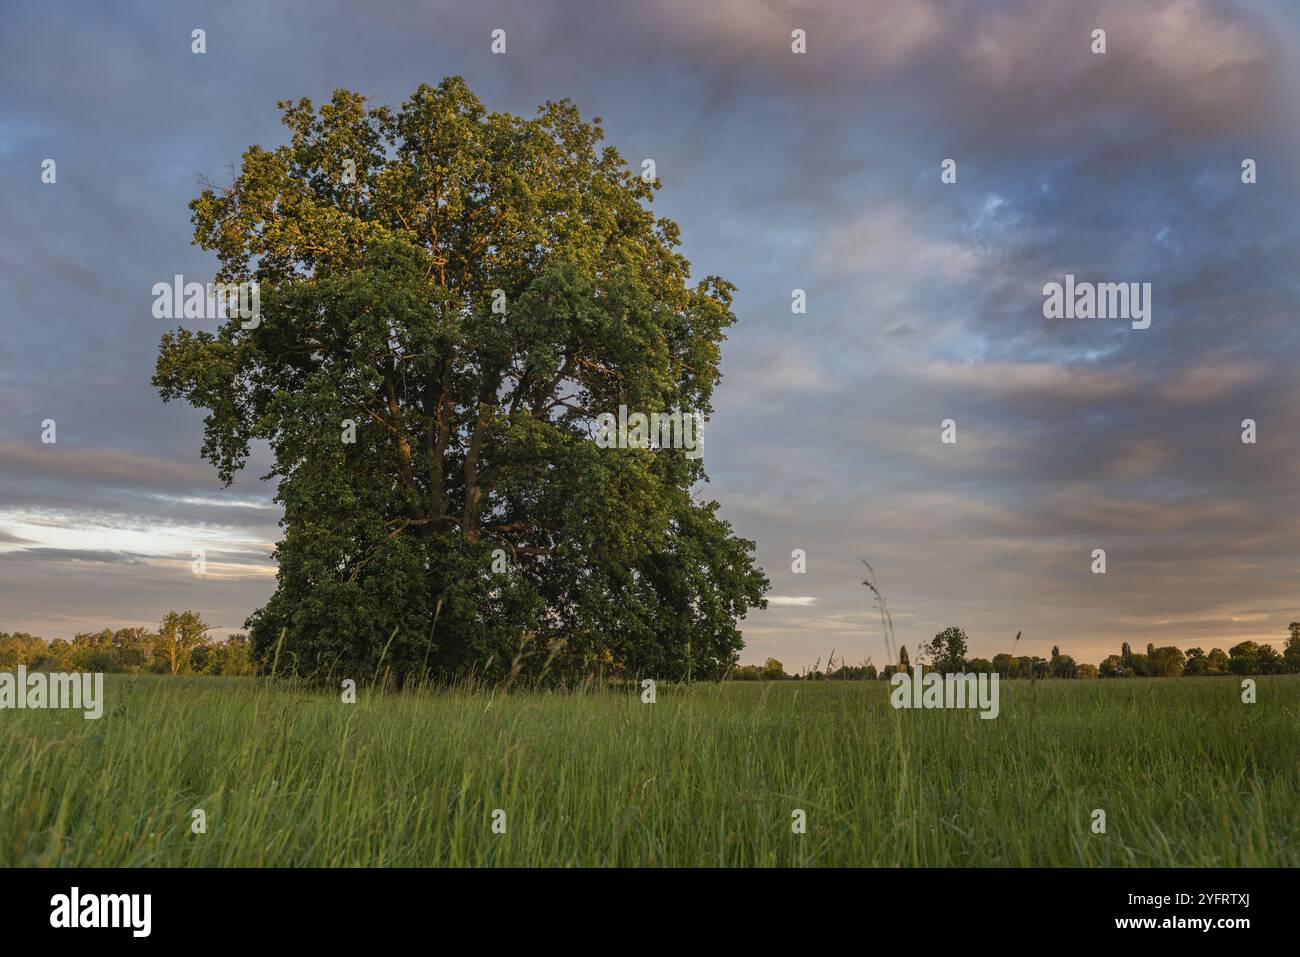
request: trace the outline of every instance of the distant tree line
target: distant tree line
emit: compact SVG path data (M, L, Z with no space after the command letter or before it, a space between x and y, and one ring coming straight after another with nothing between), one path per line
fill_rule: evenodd
M165 615L157 631L136 627L77 634L72 640L47 640L27 633L0 633L0 670L12 670L21 664L32 670L172 674L249 675L255 673L247 636L238 633L221 642L207 639L209 628L195 611L171 612ZM996 654L992 659L967 657L968 637L962 628L949 627L917 649L917 662L927 672L997 673L1003 679L1055 679L1300 674L1300 622L1292 622L1282 653L1270 645L1245 640L1225 652L1221 649L1158 647L1148 643L1146 653L1134 653L1126 641L1119 654L1107 656L1098 666L1077 662L1054 646L1050 658ZM835 662L833 653L825 668L818 663L801 674L788 674L780 661L769 656L763 665L734 665L728 674L729 680L887 680L899 671L912 671L911 657L905 644L899 648L900 663L879 669L869 661L856 665Z
M247 635L236 634L223 641L213 641L208 638L209 628L195 611L173 612L166 614L157 630L135 627L76 634L71 641L60 639L47 640L27 633L0 633L0 670L11 671L22 665L31 670L66 672L238 675L250 675L254 672Z
M962 628L949 627L917 649L917 662L925 671L998 674L1003 679L1051 679L1300 674L1300 621L1288 625L1288 635L1282 653L1270 645L1247 640L1231 647L1226 653L1218 647L1206 652L1198 646L1184 651L1174 646L1157 647L1148 643L1146 653L1134 653L1127 642L1123 643L1120 654L1107 656L1099 665L1079 663L1053 646L1050 659L1034 656L995 655L992 659L967 657L968 637ZM899 663L878 669L868 661L858 666L841 663L837 668L832 657L824 670L819 662L803 674L787 674L781 661L769 657L763 665L736 665L729 674L731 680L887 680L899 671L911 672L913 666L906 646L899 646Z

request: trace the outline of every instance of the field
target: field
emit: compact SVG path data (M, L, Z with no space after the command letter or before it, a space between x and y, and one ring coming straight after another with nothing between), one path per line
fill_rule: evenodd
M361 690L350 706L331 695L245 679L108 676L105 715L98 721L59 711L0 711L0 865L186 866L487 865L1255 866L1300 864L1300 678L1258 677L1259 703L1242 704L1238 680L1229 678L1003 682L1000 718L982 721L974 711L900 711L889 708L885 682L774 682L660 687L655 705L623 692L556 693L467 690L380 695ZM206 813L206 834L191 833L192 809ZM807 833L792 834L793 810L806 811ZM1094 808L1106 813L1106 834L1090 830ZM505 834L492 833L495 809L505 810Z

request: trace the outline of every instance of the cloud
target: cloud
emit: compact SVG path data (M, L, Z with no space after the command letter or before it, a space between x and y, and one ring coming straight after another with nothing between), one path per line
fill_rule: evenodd
M0 552L0 560L20 560L42 562L78 562L133 565L145 565L145 557L128 552L97 550L55 548L40 546Z
M1281 105L1282 63L1288 53L1265 19L1244 8L1198 0L1162 0L1141 4L1063 0L1021 0L996 4L975 0L877 0L869 5L780 0L723 0L705 5L687 0L667 0L628 8L629 29L647 38L646 46L689 67L690 75L716 95L739 97L745 85L798 93L803 104L885 94L925 106L916 122L931 124L959 146L1046 136L1065 146L1073 135L1169 136L1185 142L1264 125ZM794 27L807 31L808 54L792 55L789 35ZM1093 28L1107 31L1107 53L1091 52Z
M0 459L8 470L19 476L44 479L75 479L93 476L97 483L126 485L135 488L179 488L214 487L218 485L213 469L201 462L181 462L144 454L114 450L78 447L65 442L35 446L14 442L0 442Z
M1188 368L1176 371L1160 391L1160 397L1165 401L1175 405L1187 405L1217 402L1228 396L1240 387L1269 374L1269 367L1264 361L1227 357L1202 361Z
M1000 361L964 362L936 358L917 370L917 377L932 384L961 388L978 388L983 392L1019 401L1033 399L1064 403L1088 403L1137 395L1144 385L1141 369L1118 366L1101 367L1082 365L1065 365L1059 362L1010 362Z

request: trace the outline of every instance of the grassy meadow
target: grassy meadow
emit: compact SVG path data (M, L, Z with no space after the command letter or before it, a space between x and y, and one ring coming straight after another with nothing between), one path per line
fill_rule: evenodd
M1207 866L1300 865L1300 677L1258 677L1258 704L1242 704L1238 678L1002 682L1000 717L982 721L975 711L900 711L889 708L886 682L756 682L659 688L655 705L627 692L452 691L382 694L359 690L356 705L329 694L239 678L108 676L104 717L85 721L80 711L0 711L0 866L158 866L609 865L802 866ZM190 833L194 808L206 811L206 834ZM1107 834L1090 832L1095 807L1106 812ZM792 810L806 811L807 833L792 834ZM504 809L506 834L492 833L492 815Z

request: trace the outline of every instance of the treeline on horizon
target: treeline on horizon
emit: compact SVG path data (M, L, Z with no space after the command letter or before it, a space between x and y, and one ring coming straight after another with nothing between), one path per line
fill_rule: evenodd
M209 640L207 633L210 629L196 612L171 612L164 616L157 630L135 627L79 633L70 640L60 639L47 640L24 632L10 633L0 632L0 671L11 671L21 665L30 670L58 672L237 675L252 675L255 671L247 635L236 634L222 641Z
M22 665L30 670L160 674L253 675L258 671L247 635L240 633L218 642L207 638L208 627L196 612L171 612L165 615L157 630L135 627L79 633L70 640L49 640L24 632L0 633L0 671L11 671ZM950 627L916 648L916 662L925 672L997 674L1003 679L1065 679L1300 674L1300 622L1292 622L1282 653L1270 645L1245 640L1227 650L1192 647L1185 652L1177 647L1148 645L1145 653L1135 653L1126 641L1118 654L1109 655L1098 665L1077 662L1054 646L1050 659L1002 653L991 658L967 657L967 636L963 629ZM900 663L879 669L868 660L861 665L835 664L834 653L823 670L820 662L800 673L788 674L780 660L769 657L763 665L735 665L726 675L727 680L887 680L900 671L911 671L914 664L905 645L899 648Z
M1120 653L1108 656L1098 665L1079 663L1053 646L1051 659L1002 653L990 658L967 658L967 636L962 628L948 628L917 648L916 662L925 672L997 674L1003 679L1066 679L1240 675L1300 674L1300 622L1291 622L1283 652L1270 645L1245 640L1225 651L1214 647L1207 653L1199 646L1184 651L1174 646L1157 647L1149 643L1146 653L1134 653L1127 642L1122 644ZM819 663L799 674L787 674L781 661L769 657L763 665L739 665L728 674L729 680L887 680L900 671L911 671L913 664L905 645L900 647L899 664L878 669L868 660L859 666L842 663L836 668L833 653L824 670Z

